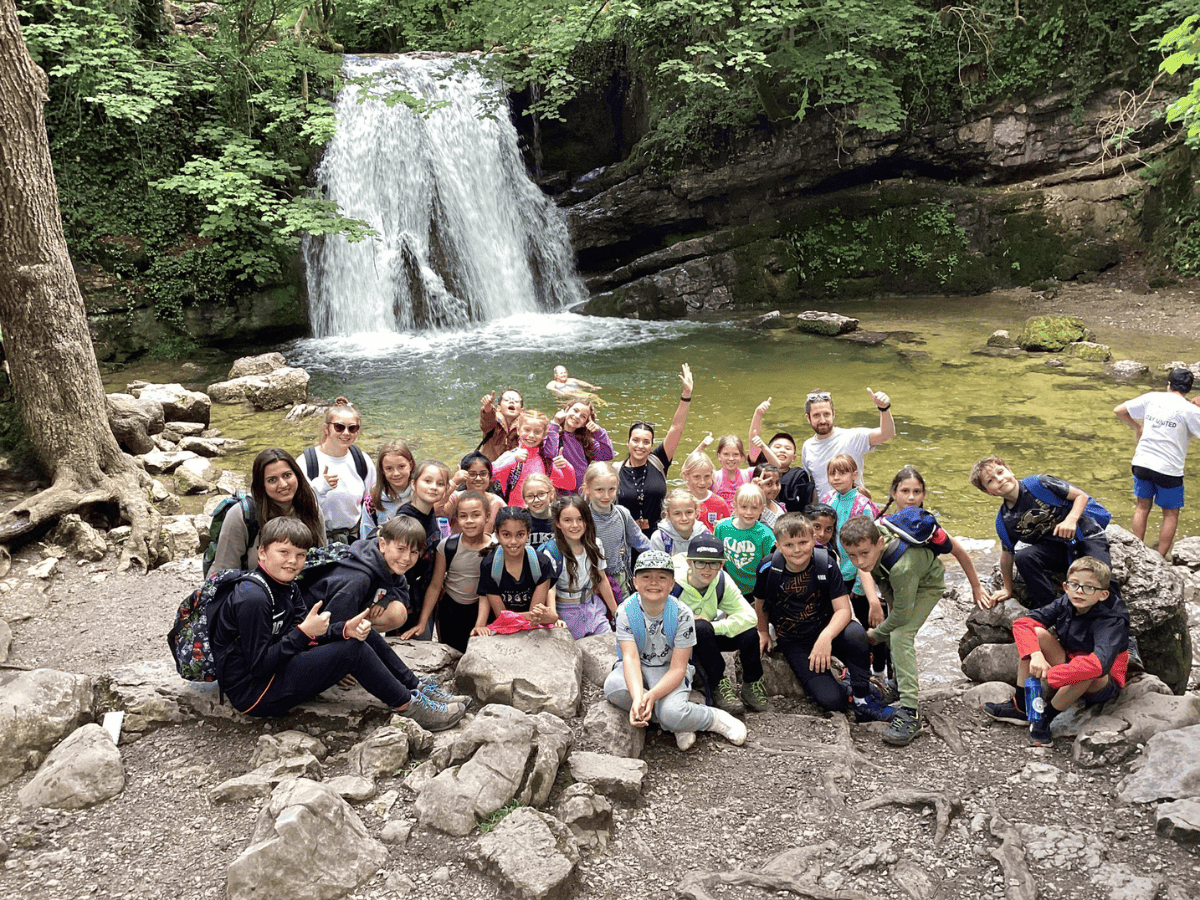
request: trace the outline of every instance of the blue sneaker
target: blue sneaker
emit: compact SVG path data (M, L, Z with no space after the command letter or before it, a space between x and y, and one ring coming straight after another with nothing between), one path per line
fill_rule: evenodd
M418 691L428 699L446 704L460 703L466 708L470 706L473 698L465 695L455 695L448 692L440 685L435 676L428 676L419 680Z
M890 722L896 713L895 707L887 704L880 698L872 694L861 703L856 700L852 700L856 722L861 723L875 721Z

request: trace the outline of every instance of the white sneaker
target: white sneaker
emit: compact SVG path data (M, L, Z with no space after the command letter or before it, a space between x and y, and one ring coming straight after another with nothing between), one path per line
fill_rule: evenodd
M678 749L682 751L686 751L692 747L696 741L696 736L695 732L689 731L681 731L675 733L675 738Z
M743 745L747 738L747 729L744 723L723 710L716 708L712 708L713 718L711 723L706 730L712 731L722 735L735 745Z

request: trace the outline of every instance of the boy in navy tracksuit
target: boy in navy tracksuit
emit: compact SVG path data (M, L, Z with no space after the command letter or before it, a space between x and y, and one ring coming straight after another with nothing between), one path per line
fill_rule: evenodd
M981 491L1004 499L996 520L996 530L1002 546L1001 565L1003 587L991 594L992 603L1001 602L1012 597L1014 563L1027 589L1026 607L1033 609L1051 603L1059 594L1059 581L1073 559L1088 555L1111 566L1109 546L1104 529L1109 518L1106 510L1094 503L1084 491L1060 479L1047 475L1034 475L1018 480L1004 460L993 456L979 461L972 470L971 481ZM1113 596L1119 595L1115 585L1109 585Z
M229 598L218 607L210 620L210 638L219 685L237 710L253 716L278 716L311 699L349 674L386 705L431 731L447 728L464 715L465 707L430 699L423 691L424 686L371 625L365 609L348 619L331 622L331 614L318 601L310 609L295 582L314 540L309 528L296 518L275 517L262 528L257 569L237 582Z
M1013 622L1013 632L1020 659L1017 675L1018 692L1012 701L984 704L989 716L1022 725L1028 722L1023 685L1029 675L1046 681L1052 693L1041 722L1030 727L1030 742L1038 746L1051 744L1050 722L1080 698L1088 705L1102 704L1116 697L1125 684L1129 657L1129 614L1121 598L1110 595L1111 570L1105 562L1085 556L1071 564L1061 597Z

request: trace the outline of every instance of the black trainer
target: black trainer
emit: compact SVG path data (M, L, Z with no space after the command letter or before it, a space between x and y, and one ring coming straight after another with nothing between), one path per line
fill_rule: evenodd
M1017 708L1014 700L1010 699L1002 703L983 703L983 710L991 717L999 721L1025 726L1029 724L1028 717L1025 710Z

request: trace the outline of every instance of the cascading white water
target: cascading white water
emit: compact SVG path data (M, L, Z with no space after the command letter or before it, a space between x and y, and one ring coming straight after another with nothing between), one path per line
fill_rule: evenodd
M451 59L345 57L346 77L373 76L369 99L358 103L359 89L353 84L342 91L336 105L338 128L319 167L318 182L327 199L335 201L343 215L367 220L380 236L352 244L340 236L309 239L304 248L313 332L320 337L376 332L398 332L427 327L456 327L522 312L561 308L587 298L575 271L565 221L559 210L527 177L501 88L474 69L451 71ZM378 97L398 88L428 101L449 103L424 117L400 103L390 107ZM485 103L499 104L493 115L486 115Z

